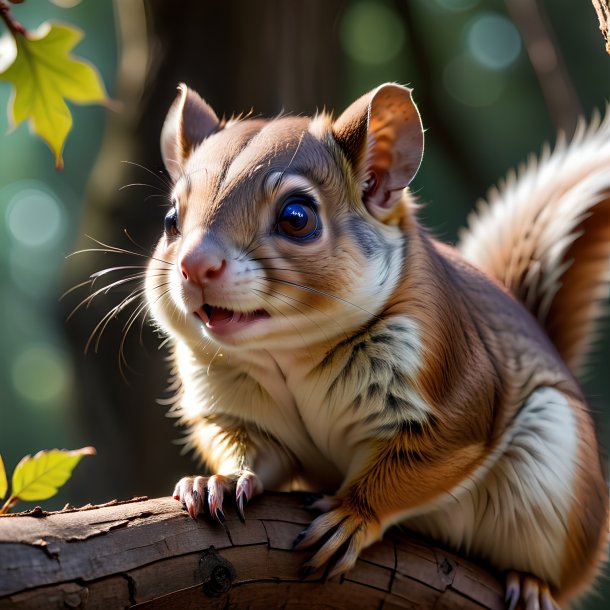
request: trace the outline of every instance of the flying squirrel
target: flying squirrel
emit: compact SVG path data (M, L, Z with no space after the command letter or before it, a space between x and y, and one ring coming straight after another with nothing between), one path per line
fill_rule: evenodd
M173 492L194 518L205 512L223 521L223 504L231 498L243 517L245 504L264 490L305 490L325 494L314 506L321 512L295 541L298 548L315 548L306 566L313 571L328 566L330 576L348 572L363 549L381 538L387 528L399 523L468 555L482 559L506 576L507 607L552 608L567 605L591 586L605 558L608 535L608 493L591 415L575 376L587 355L610 283L610 118L596 121L511 178L472 216L457 248L437 241L417 220L418 205L408 188L420 165L424 144L422 123L409 88L387 82L357 100L335 120L328 114L221 120L199 95L182 84L161 133L162 156L172 182L171 205L146 275L146 298L156 326L168 339L179 387L176 407L190 443L213 474L181 478Z

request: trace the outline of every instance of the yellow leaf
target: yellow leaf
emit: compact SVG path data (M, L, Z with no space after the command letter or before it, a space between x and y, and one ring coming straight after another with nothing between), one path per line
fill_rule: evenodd
M72 126L72 116L64 100L83 104L104 102L107 98L101 78L95 68L87 62L70 56L70 51L82 39L83 33L70 25L56 23L45 23L37 31L24 36L15 34L16 56L11 65L0 74L0 80L12 82L14 89L9 115L12 125L16 126L28 118L31 129L46 141L55 155L57 169L63 168L62 151L66 137Z
M11 496L21 500L30 501L45 500L56 494L58 490L70 477L74 468L84 455L95 455L96 451L92 446L70 451L54 449L47 451L40 451L33 457L28 455L23 458L16 467L13 473L12 482Z
M0 454L0 500L4 497L7 491L8 485L6 472L2 458Z

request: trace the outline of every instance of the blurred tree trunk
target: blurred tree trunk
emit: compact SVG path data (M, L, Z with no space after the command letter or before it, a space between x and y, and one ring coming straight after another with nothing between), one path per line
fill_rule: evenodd
M336 28L343 1L337 0L291 3L274 0L260 3L238 0L228 2L116 0L115 5L121 50L116 96L121 109L110 117L103 148L90 182L78 235L82 236L77 248L97 248L87 236L148 255L160 234L169 188L163 173L158 141L165 115L176 93L176 85L182 80L201 93L221 115L251 111L269 116L285 110L295 113L335 106L339 88L337 80L339 55ZM171 443L181 435L165 416L165 409L154 404L167 388L168 369L149 325L136 322L126 337L124 349L129 370L122 377L117 356L128 312L107 326L98 352L82 356L87 340L98 321L134 287L141 285L137 282L94 299L86 310L80 310L67 325L78 377L78 397L89 436L87 442L96 445L102 457L91 485L91 500L104 501L104 490L93 482L108 479L108 460L113 459L112 493L124 498L140 492L155 495L168 492L176 477L195 468ZM110 266L146 264L146 258L89 253L69 258L63 278L66 289L86 280L90 274ZM90 293L84 288L72 293L62 302L65 314ZM142 248L135 247L122 233L125 229ZM126 270L107 277L118 279L128 274ZM149 185L121 188L136 182Z

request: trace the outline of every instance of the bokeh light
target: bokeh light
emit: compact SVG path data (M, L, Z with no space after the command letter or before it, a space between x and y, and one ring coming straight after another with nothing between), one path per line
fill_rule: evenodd
M37 406L48 406L61 407L61 400L67 396L70 385L71 373L68 361L64 353L50 344L31 344L22 347L16 356L12 368L12 379L15 391L27 401Z
M468 49L475 59L487 68L498 70L507 68L515 62L520 54L522 46L520 35L513 23L503 15L492 13L484 13L473 20L468 27L467 34Z
M47 247L59 242L64 233L65 225L63 207L57 198L46 188L30 188L20 188L9 201L6 211L6 224L10 234L17 242L24 246L34 248Z
M405 41L405 34L403 25L393 9L384 4L364 1L352 4L347 9L341 22L340 34L343 47L348 55L353 59L364 64L375 65L382 64L392 60L400 51Z

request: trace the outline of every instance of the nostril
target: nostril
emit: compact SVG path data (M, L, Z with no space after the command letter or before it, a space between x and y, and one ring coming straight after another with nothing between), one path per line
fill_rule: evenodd
M183 277L187 282L189 279L189 275L188 273L185 265L183 261L180 266L181 268L181 272Z

